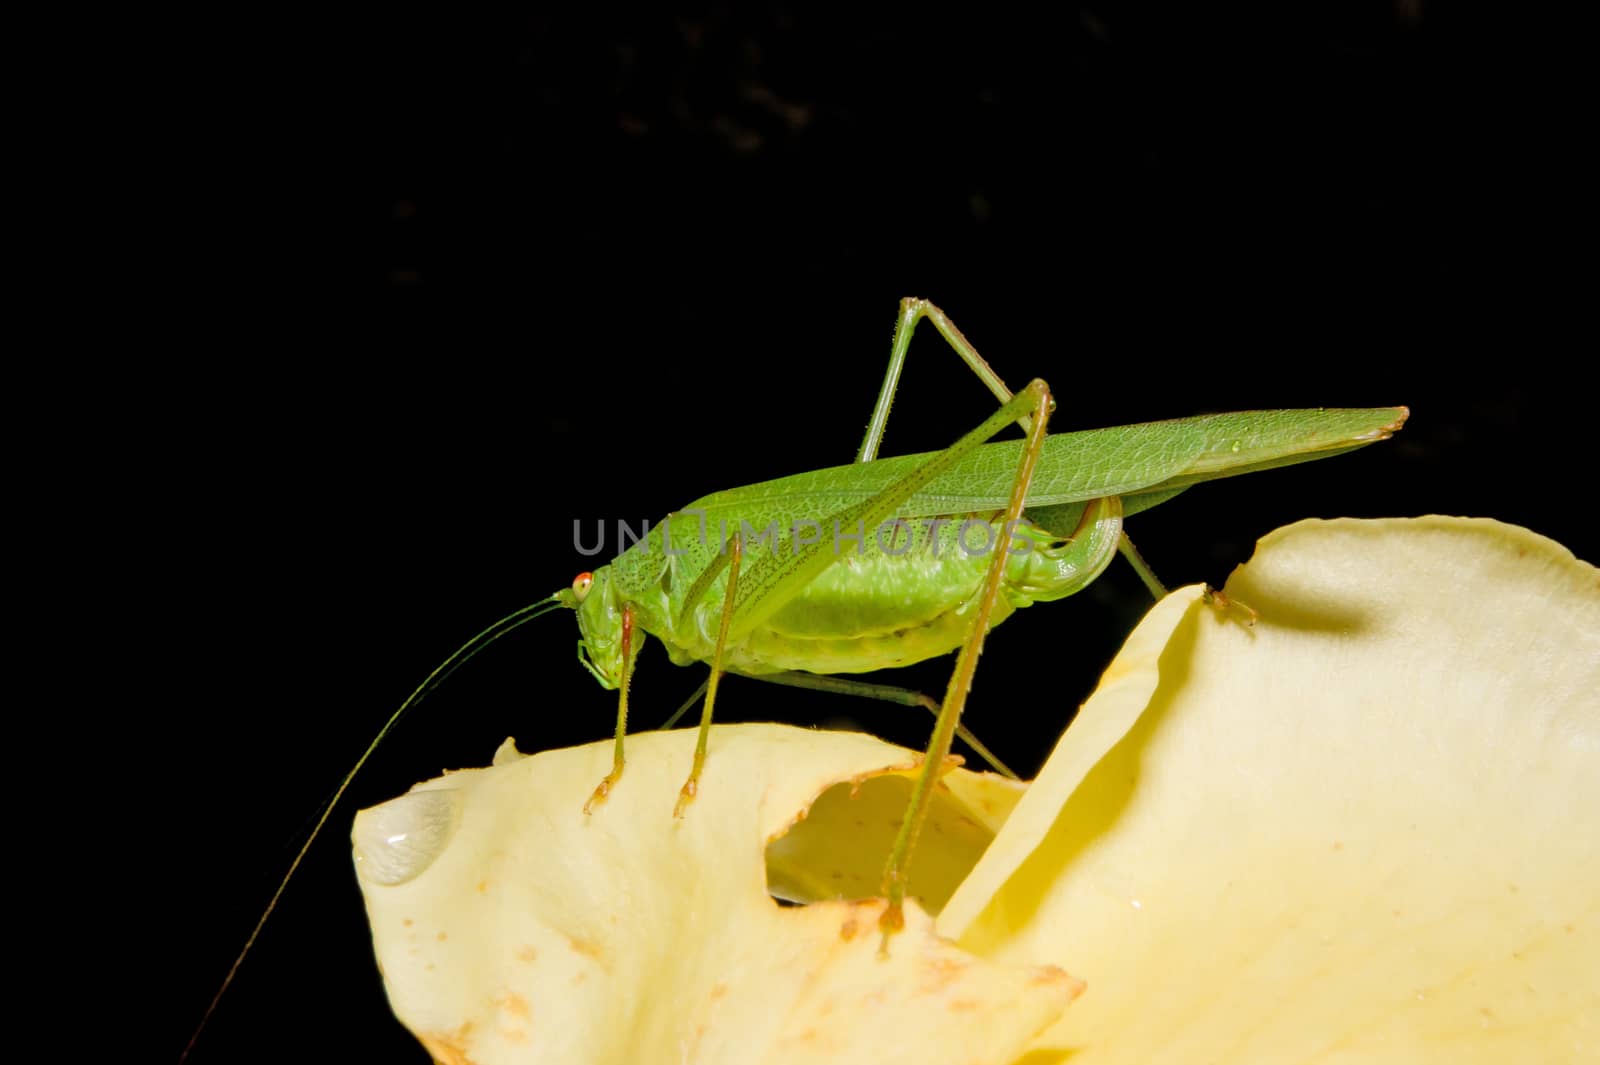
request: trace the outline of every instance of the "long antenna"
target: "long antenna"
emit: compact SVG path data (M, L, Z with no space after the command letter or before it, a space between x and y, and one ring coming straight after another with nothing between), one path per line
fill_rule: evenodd
M558 594L522 608L496 622L475 636L434 669L387 720L329 798L324 802L309 835L292 861L189 1039L179 1059L179 1065L186 1061L274 910L290 881L352 781L382 741L406 713L456 670L497 640L537 617L565 605Z

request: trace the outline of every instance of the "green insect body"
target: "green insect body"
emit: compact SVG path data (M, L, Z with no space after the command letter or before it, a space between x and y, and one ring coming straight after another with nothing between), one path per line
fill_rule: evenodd
M1386 436L1397 419L1394 409L1240 412L1048 436L1027 497L1028 518L1007 531L994 519L1016 470L1022 441L986 444L898 508L895 519L876 528L838 527L833 516L877 493L933 456L913 455L820 470L708 495L677 512L580 586L557 595L579 615L581 657L604 687L615 689L623 672L622 612L631 603L638 628L657 637L678 666L712 660L725 596L726 573L705 585L692 604L686 598L732 534L744 534L746 567L770 553L793 553L815 541L834 561L723 654L723 669L752 676L795 670L821 674L859 673L907 665L948 653L962 644L992 550L1007 550L1006 571L990 629L1021 607L1064 598L1093 582L1115 556L1123 517L1157 505L1199 481L1324 457ZM636 632L630 652L636 656L644 641Z

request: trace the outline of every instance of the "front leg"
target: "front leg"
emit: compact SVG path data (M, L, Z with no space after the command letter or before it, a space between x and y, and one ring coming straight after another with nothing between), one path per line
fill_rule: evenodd
M722 666L737 593L743 550L742 537L735 533L728 542L729 571L717 638L711 664L711 673L708 681L691 772L682 788L674 810L674 817L681 818L690 802L695 798L705 759L714 703L723 672Z
M613 769L599 784L583 808L584 815L591 814L594 807L605 800L613 786L620 780L625 764L624 744L628 717L628 699L634 662L634 651L633 642L635 619L632 604L623 604L621 642L623 662L622 676L619 685L619 698L615 739Z

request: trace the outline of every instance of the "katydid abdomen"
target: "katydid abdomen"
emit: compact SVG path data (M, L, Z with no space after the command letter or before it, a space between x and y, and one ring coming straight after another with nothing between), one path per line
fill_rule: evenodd
M1020 608L1069 596L1095 579L1114 555L1122 514L1114 501L1103 501L1086 511L1087 519L1066 540L1024 520L1008 536L992 513L905 520L880 527L880 533L840 542L840 560L805 587L792 601L748 634L727 658L729 670L752 675L793 670L826 674L866 672L909 665L953 652L970 632L971 616L993 549L1009 552L1001 592L990 621L991 629ZM711 659L723 589L715 588L695 606L688 625L657 633L679 665Z

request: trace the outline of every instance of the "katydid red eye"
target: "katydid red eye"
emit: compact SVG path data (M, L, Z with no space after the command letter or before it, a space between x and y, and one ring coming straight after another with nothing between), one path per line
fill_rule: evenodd
M572 589L579 602L583 602L593 583L593 575L589 572L585 572L578 575L574 580Z

